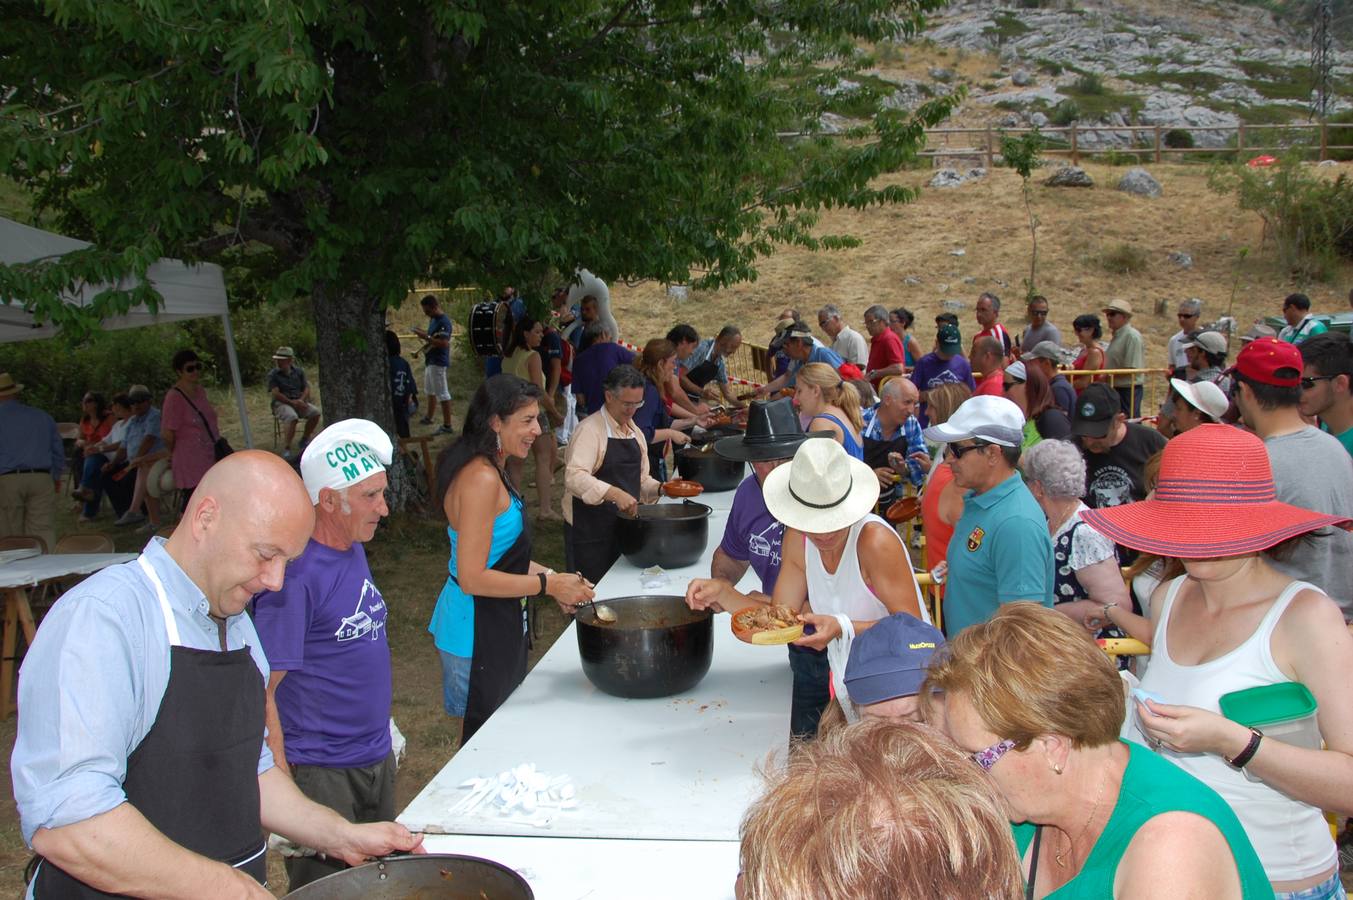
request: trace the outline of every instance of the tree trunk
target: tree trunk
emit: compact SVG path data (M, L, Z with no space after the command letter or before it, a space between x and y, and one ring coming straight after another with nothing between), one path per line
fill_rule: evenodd
M389 363L384 341L385 322L384 312L365 284L316 284L312 297L320 371L321 406L326 424L349 418L363 418L375 422L392 437L396 446L394 463L388 470L389 484L387 501L392 513L425 506L424 482L410 460L399 450L394 428Z

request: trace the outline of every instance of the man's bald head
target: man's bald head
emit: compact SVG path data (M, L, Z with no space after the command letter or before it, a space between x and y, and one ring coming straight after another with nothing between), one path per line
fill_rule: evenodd
M913 382L904 377L895 377L888 380L880 389L880 413L890 429L899 426L914 414L919 400L919 392Z
M997 337L986 336L975 339L971 364L985 374L999 367L1004 357L1004 348L1002 342Z
M206 596L213 615L224 617L241 613L254 593L281 588L286 562L302 553L314 527L314 511L302 481L289 465L273 454L260 451L238 451L210 468L191 496L184 516L165 548Z
M910 379L903 377L895 377L888 380L883 386L880 392L880 396L885 399L910 400L914 402L919 400L919 391L915 385Z

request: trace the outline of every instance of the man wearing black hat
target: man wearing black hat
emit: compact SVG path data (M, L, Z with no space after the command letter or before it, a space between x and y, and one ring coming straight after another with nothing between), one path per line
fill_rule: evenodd
M1165 447L1166 438L1154 429L1127 421L1118 392L1103 383L1093 383L1082 392L1075 407L1071 433L1078 439L1086 461L1087 487L1085 501L1091 508L1105 508L1143 500L1147 494L1144 471L1147 460Z
M781 398L771 401L752 401L746 434L719 439L714 451L724 458L751 463L753 473L737 488L722 540L712 559L710 576L736 586L750 566L760 580L761 592L751 594L761 602L769 603L780 570L782 541L784 526L769 513L762 494L762 484L769 473L790 459L805 440L815 437L830 437L830 432L804 433L790 398ZM829 667L826 652L789 645L791 668L810 671L818 677L797 680L821 685L821 708L828 700ZM796 722L791 714L791 732L810 732L814 729L805 722Z

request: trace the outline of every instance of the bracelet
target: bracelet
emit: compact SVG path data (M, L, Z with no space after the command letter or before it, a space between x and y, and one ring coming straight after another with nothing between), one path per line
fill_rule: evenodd
M1110 621L1109 611L1117 606L1117 604L1107 603L1103 604L1101 612L1103 617L1106 621Z
M547 577L546 573L542 571L537 573L540 584L540 588L537 596L546 596L547 581Z
M1257 728L1250 727L1251 734L1250 739L1245 748L1234 757L1222 757L1228 764L1238 770L1243 769L1252 759L1256 753L1264 733Z

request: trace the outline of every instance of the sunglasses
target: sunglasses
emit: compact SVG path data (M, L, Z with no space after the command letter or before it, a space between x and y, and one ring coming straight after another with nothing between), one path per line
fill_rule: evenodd
M1007 753L1015 747L1015 742L1009 739L1005 739L989 747L971 754L973 761L986 772L990 772L996 763Z
M1003 382L1003 388L1008 391L1012 387L1016 385L1021 385L1026 382L1022 379L1011 379Z
M969 452L985 448L992 445L987 442L980 441L963 447L956 444L950 444L950 450L955 460L960 459Z
M1177 313L1177 318L1182 319L1195 319L1199 317L1199 314L1195 314Z
M1029 316L1036 316L1040 317L1048 315L1048 309L1029 309Z
M1300 382L1302 390L1309 390L1314 388L1317 382L1333 380L1339 376L1312 376L1301 378Z
M200 363L194 362L184 365L182 370L186 373L191 373L200 371L202 367Z

